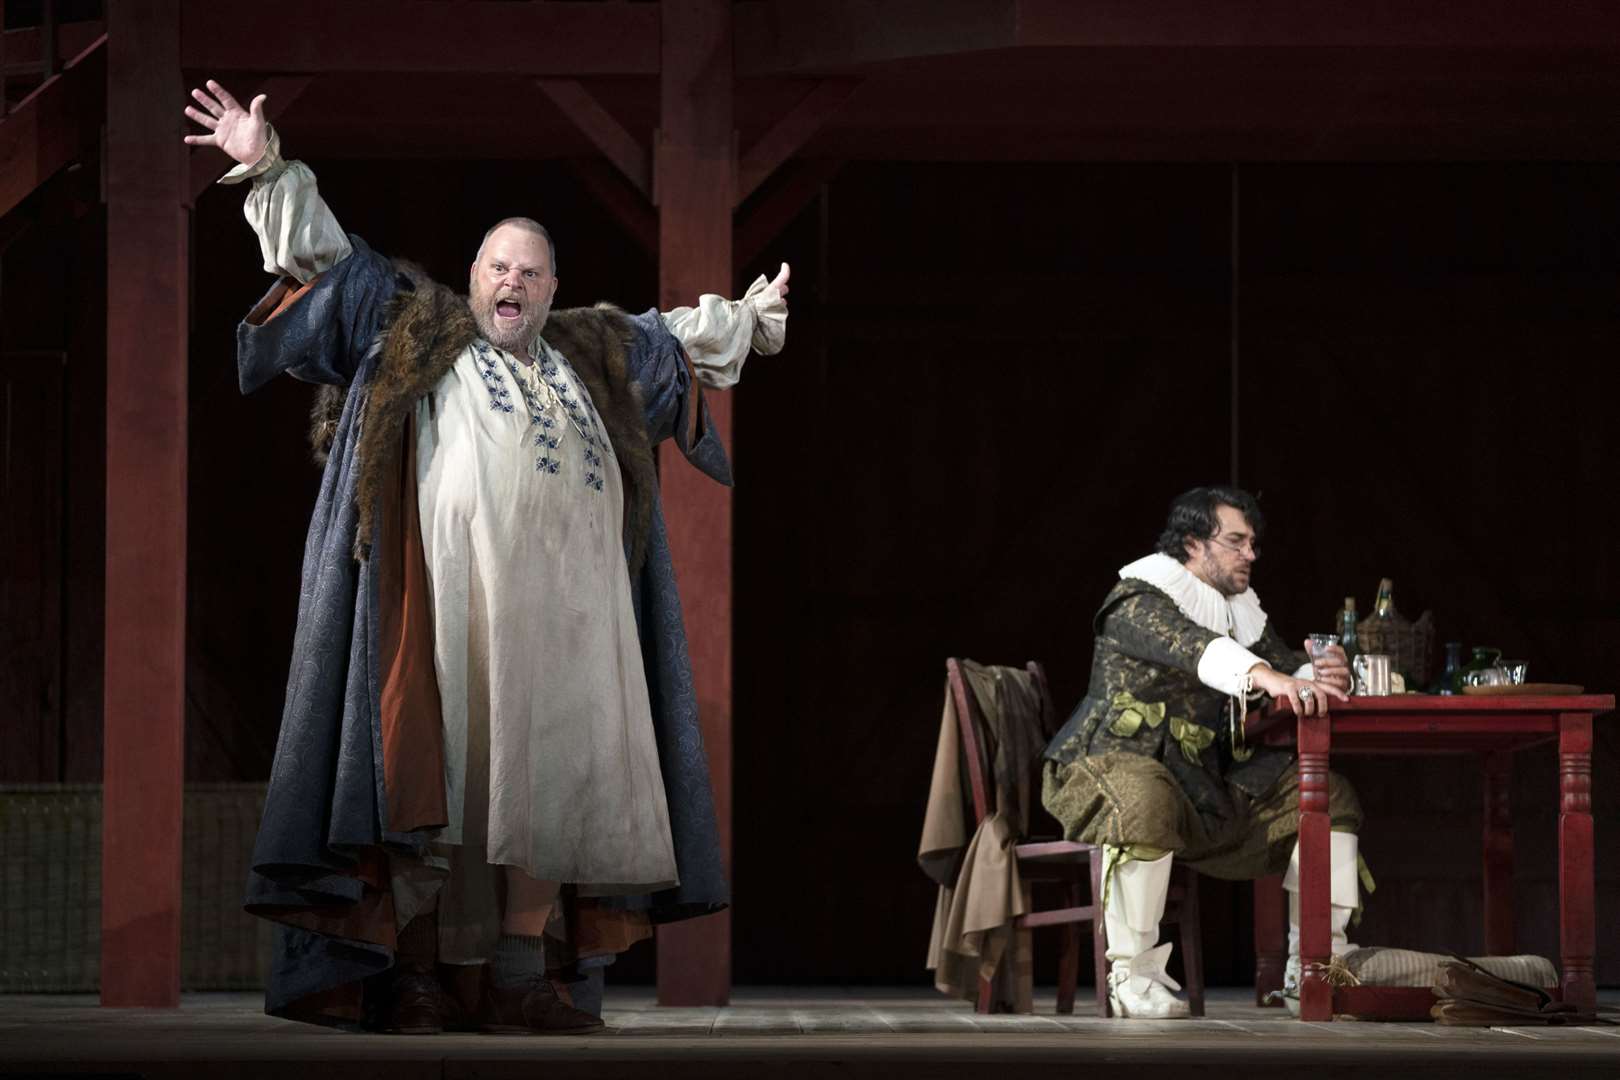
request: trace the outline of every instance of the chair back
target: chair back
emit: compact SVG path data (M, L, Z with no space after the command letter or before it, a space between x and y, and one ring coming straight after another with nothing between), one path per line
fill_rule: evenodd
M990 812L994 791L991 781L991 766L984 720L975 695L969 689L958 658L949 658L946 663L948 686L955 707L963 761L966 767L973 801L975 825L981 823ZM1041 705L1041 730L1048 735L1052 732L1053 707L1044 668L1035 660L1025 665L1039 693Z
M961 754L968 774L973 801L975 825L982 823L989 812L989 769L984 750L983 719L974 696L968 689L958 658L948 658L946 663L948 686L954 703L961 746Z

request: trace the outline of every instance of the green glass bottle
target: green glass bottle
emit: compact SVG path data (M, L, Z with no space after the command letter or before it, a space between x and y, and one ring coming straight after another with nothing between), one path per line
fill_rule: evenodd
M1352 661L1359 652L1359 641L1357 632L1356 603L1354 596L1347 596L1340 614L1340 643L1348 660Z
M1392 620L1394 616L1392 579L1382 578L1379 584L1374 613L1374 617L1380 620Z

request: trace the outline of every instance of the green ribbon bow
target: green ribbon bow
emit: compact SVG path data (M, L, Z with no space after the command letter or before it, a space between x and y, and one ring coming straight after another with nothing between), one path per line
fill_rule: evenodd
M1129 691L1121 691L1113 697L1112 706L1119 714L1109 727L1112 734L1124 738L1134 737L1144 722L1152 729L1156 729L1164 723L1166 712L1164 703L1146 703L1138 700Z
M1215 731L1179 717L1170 717L1170 735L1177 740L1186 759L1194 765L1199 765L1201 752L1211 746L1215 739Z

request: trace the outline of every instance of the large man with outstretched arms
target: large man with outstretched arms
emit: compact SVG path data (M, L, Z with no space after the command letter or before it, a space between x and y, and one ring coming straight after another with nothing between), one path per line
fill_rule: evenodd
M1046 749L1044 802L1069 837L1105 848L1104 907L1111 1007L1118 1016L1163 1018L1187 1015L1187 1004L1170 993L1178 987L1165 971L1172 945L1158 942L1173 858L1211 876L1243 880L1283 872L1290 903L1289 959L1284 988L1296 996L1299 977L1299 910L1297 886L1298 774L1291 751L1251 747L1243 738L1243 719L1254 696L1287 697L1299 713L1326 712L1329 699L1343 700L1352 683L1345 654L1336 644L1318 655L1313 666L1286 644L1261 607L1250 581L1264 523L1256 499L1236 488L1196 488L1174 499L1155 552L1124 567L1094 618L1095 644L1089 692ZM1358 900L1360 805L1349 783L1335 774L1330 782L1332 942L1336 957L1352 949L1345 932Z
M650 924L714 911L728 902L708 775L654 467L653 446L671 437L691 463L722 484L731 477L699 388L731 386L750 352L776 353L785 337L787 269L734 302L706 294L695 307L632 316L611 307L551 311L558 286L556 252L546 229L528 217L498 221L477 247L465 298L343 233L304 165L283 158L257 98L246 108L212 81L185 112L208 132L186 141L217 147L239 163L223 182L251 181L245 209L276 284L238 329L239 383L248 393L282 372L321 385L312 432L325 471L307 542L287 701L248 890L248 908L279 923L266 1009L278 1015L424 1034L459 1025L491 1031L574 1033L600 1029L598 1018L562 999L546 976L544 938L586 969L650 934Z

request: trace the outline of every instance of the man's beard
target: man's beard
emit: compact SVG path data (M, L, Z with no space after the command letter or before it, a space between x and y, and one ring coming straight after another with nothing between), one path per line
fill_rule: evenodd
M527 357L531 345L541 334L550 310L550 303L522 302L522 315L517 324L503 327L495 314L496 295L492 292L483 296L473 296L470 307L480 334L488 343L522 358Z
M1224 596L1229 598L1241 594L1247 590L1252 579L1252 572L1239 585L1238 570L1227 571L1216 568L1210 572L1210 583Z

